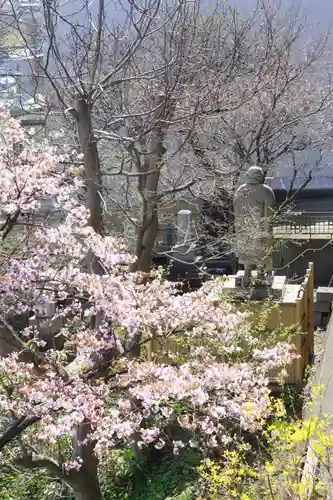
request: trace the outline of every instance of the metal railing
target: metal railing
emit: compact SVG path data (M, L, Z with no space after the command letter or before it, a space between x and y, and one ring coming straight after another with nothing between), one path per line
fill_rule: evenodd
M321 212L307 211L305 212L292 212L285 214L278 220L274 224L274 233L279 234L292 234L290 235L302 234L311 236L320 235L333 235L333 211Z

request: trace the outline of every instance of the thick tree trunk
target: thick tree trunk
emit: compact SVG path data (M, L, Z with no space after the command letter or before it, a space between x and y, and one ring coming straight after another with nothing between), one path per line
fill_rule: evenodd
M90 430L90 426L88 423L84 423L77 426L75 436L73 440L73 459L81 458L83 464L77 473L74 473L69 483L73 489L75 494L75 500L102 500L102 495L98 479L98 461L94 453L94 444L89 440L85 442Z
M50 458L36 454L24 454L16 460L17 465L29 469L46 469L62 481L70 486L74 493L75 500L103 500L98 479L97 460L93 453L93 445L89 440L86 445L76 440L86 438L89 427L88 425L80 425L77 429L77 434L73 444L74 448L73 459L81 458L83 461L81 468L77 471L73 471L66 473L59 463Z
M145 160L142 165L140 159L137 163L138 174L138 190L142 201L141 216L141 223L138 229L136 245L136 252L137 260L132 269L145 272L149 272L151 268L154 247L159 228L159 219L158 215L159 203L163 195L159 190L161 171L163 164L163 157L166 151L164 145L164 141L167 128L167 123L171 120L175 107L176 101L169 100L169 97L163 92L151 96L155 105L160 107L152 121L152 125L146 150Z
M152 130L149 145L150 154L147 157L144 165L144 169L148 174L139 177L139 183L138 188L142 199L141 218L141 226L138 231L136 246L136 252L137 260L134 266L134 270L149 272L151 268L154 246L159 229L158 210L158 203L159 195L158 190L161 172L162 160L165 150L163 145L164 135L162 128L157 126L155 130Z
M84 164L85 180L87 191L87 205L90 211L90 223L94 230L99 234L103 234L103 219L102 202L100 194L102 186L102 180L99 157L96 139L94 137L91 113L91 104L82 98L78 98L75 102L74 109L75 107L79 139L81 152L84 156Z
M75 500L103 500L103 498L98 481L97 484L95 484L87 481L86 484L82 484L82 489L78 490L74 490L74 494Z
M150 210L149 217L148 227L142 230L141 234L138 235L137 240L137 260L135 264L135 270L139 270L145 272L149 272L151 268L153 255L154 246L159 229L158 217L157 208Z

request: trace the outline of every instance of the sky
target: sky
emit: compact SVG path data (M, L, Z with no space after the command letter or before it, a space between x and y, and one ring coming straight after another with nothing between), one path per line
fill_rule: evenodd
M299 6L301 11L307 12L307 21L310 25L305 35L306 37L316 39L321 33L326 33L330 26L333 27L333 0L265 0L274 2L275 6L280 1L282 9L286 9ZM257 4L258 0L229 0L230 4L235 6L239 11L245 15L251 13ZM325 168L322 170L321 175L333 175L333 152L326 151L322 164L325 164ZM121 0L104 0L107 6L107 18L111 17L112 21L122 17L121 13L116 10L113 6L116 1L121 5ZM65 0L62 4L67 13L76 11L81 4L81 0ZM98 3L96 0L91 0L89 3L91 10L94 14ZM204 5L212 5L216 4L216 0L201 0ZM329 39L329 44L332 48L333 53L333 29L332 30ZM284 169L285 175L289 175L289 169ZM82 14L78 14L82 21ZM279 165L279 173L281 167ZM311 163L313 161L307 160Z
M301 11L306 13L309 26L305 36L316 38L322 34L328 33L328 44L333 48L333 0L280 0L282 8L287 9L294 6L299 6ZM333 151L327 150L323 156L320 171L315 172L315 176L333 176ZM256 5L258 0L228 0L240 11L246 13L252 12ZM279 164L279 175L292 175L292 170ZM307 163L311 163L311 153L307 155ZM277 172L272 172L272 175L277 175ZM315 162L316 155L312 158Z
M316 31L327 29L332 22L333 24L333 0L280 0L282 7L289 8L292 6L299 6L307 12L309 23L310 21ZM258 0L230 0L230 3L236 6L240 10L245 12L250 11L256 6Z
M308 20L315 34L320 33L328 29L329 25L333 23L333 0L266 0L277 4L281 4L282 8L286 8L294 6L300 6L302 12L304 9L308 15ZM230 4L235 6L241 12L245 14L250 14L257 4L258 0L227 0ZM115 9L114 4L118 2L122 4L122 0L105 0L107 12L107 18L118 20L122 19L122 11L121 7ZM81 0L65 0L61 2L62 8L62 13L67 14L79 11L82 4ZM97 6L98 2L95 0L89 0L90 11L97 14ZM203 5L208 5L216 6L216 0L201 0ZM82 14L78 14L81 21L82 21ZM332 42L333 40L333 29L332 31Z

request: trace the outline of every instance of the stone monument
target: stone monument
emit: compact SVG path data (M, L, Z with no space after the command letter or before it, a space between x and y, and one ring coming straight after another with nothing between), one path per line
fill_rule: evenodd
M252 269L257 268L257 278L258 282L272 278L272 252L273 238L271 218L274 213L275 207L275 197L274 193L270 187L264 183L264 173L261 167L255 166L251 166L246 173L245 182L236 191L234 197L234 207L236 242L236 255L240 264L244 266L243 286L247 287L251 284L252 274Z
M191 218L191 210L180 210L177 214L177 246L183 246L185 245L190 246L191 234L191 227L192 223Z
M199 288L201 284L198 267L196 263L197 255L197 251L192 238L192 229L193 225L192 218L192 214L191 210L180 210L177 214L177 229L176 244L169 253L172 263L169 276L171 281L183 282L182 290L187 291Z

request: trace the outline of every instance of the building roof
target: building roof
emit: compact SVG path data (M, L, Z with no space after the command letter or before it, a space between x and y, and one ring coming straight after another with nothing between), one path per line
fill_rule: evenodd
M266 180L267 184L275 191L281 190L282 191L289 191L292 183L292 190L295 191L299 189L310 191L309 190L333 190L333 176L324 176L316 175L307 183L308 178L299 176L293 182L291 177L267 177Z

